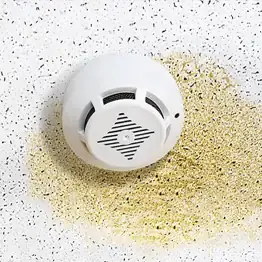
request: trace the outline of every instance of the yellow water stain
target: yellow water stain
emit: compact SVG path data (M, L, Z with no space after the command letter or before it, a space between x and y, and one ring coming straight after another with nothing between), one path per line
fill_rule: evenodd
M235 89L236 85L225 70L211 61L202 57L183 54L175 54L160 60L169 70L176 80L183 95L185 110L185 125L181 138L173 150L163 159L157 163L141 170L121 173L101 170L86 165L74 155L65 142L62 131L60 105L49 120L55 124L39 133L30 135L27 161L31 176L30 190L35 197L49 201L53 207L54 213L70 223L80 222L111 229L114 234L128 236L138 241L162 244L176 244L207 239L221 232L229 232L239 229L243 230L246 226L243 221L249 216L259 216L262 206L262 133L261 106L252 104L240 99Z

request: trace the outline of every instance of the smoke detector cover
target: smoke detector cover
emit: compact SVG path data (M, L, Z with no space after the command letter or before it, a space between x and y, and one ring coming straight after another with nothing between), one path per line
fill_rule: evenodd
M160 64L146 57L128 54L126 55L105 55L92 60L73 77L66 90L63 105L63 129L66 141L77 156L87 163L105 169L124 171L145 167L157 161L167 154L174 146L178 139L182 130L184 119L183 105L181 96L175 81L166 69Z

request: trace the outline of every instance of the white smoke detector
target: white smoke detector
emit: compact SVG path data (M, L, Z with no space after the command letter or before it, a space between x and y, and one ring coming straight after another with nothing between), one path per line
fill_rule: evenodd
M174 79L161 64L147 57L129 54L125 55L107 55L99 57L91 61L73 77L68 86L64 97L62 118L64 135L67 142L76 155L87 163L105 169L123 171L138 169L149 165L157 161L167 154L175 145L181 133L184 120L183 104L181 95Z

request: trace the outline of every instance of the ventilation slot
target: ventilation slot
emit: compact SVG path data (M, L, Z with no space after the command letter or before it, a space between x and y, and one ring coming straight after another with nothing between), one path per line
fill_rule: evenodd
M146 96L145 102L155 108L155 110L157 110L161 116L163 119L164 117L164 116L160 108L154 101L147 97Z
M154 134L154 131L150 131L150 130L142 127L133 122L123 113L119 113L119 114L115 123L113 127L108 132L105 136L103 136L101 140L97 141L98 144L103 144L104 146L108 146L113 149L120 153L128 160L132 160L135 155L135 154L140 147L145 141L146 139L150 138L150 136ZM125 131L123 130L127 130L132 132L134 136L133 142L129 144L121 144L118 140L118 136L120 132Z
M93 105L91 103L91 108L88 112L85 119L84 126L84 130L88 122L91 117L95 112L95 109Z
M103 99L103 103L106 104L107 104L114 101L125 99L135 99L135 93L129 92L120 92L122 93L118 93L110 95L104 98Z

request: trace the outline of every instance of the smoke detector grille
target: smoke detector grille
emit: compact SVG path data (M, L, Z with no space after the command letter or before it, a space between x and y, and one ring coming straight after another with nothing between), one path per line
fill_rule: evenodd
M164 118L164 116L160 108L154 101L147 97L145 98L145 102L153 107L158 111L162 118Z
M155 132L136 124L123 113L119 113L116 121L113 126L101 140L97 141L98 144L103 144L104 146L108 146L113 149L122 154L127 160L131 160L134 158L135 154L142 144L155 133Z
M95 109L93 105L91 103L91 107L86 116L84 124L84 130L85 128L87 124L87 123L91 117L95 112Z
M104 98L103 99L103 103L106 104L117 100L128 99L135 99L135 93L129 92L120 92L122 93L118 93L112 94Z

